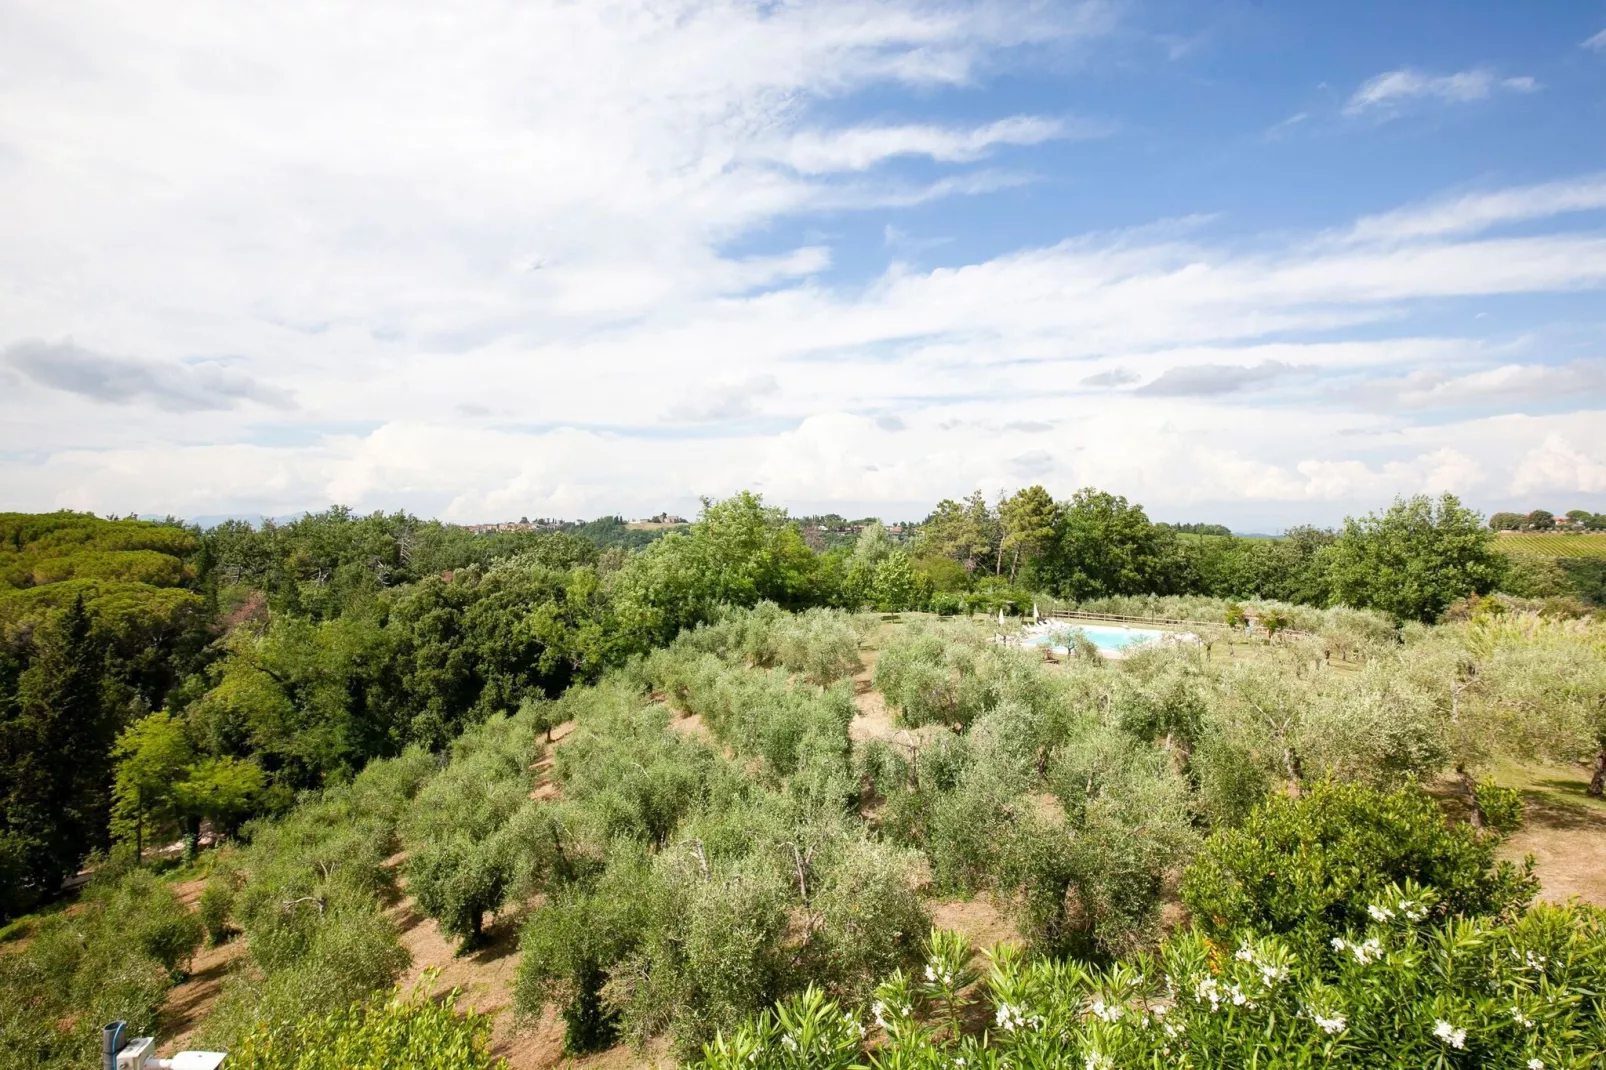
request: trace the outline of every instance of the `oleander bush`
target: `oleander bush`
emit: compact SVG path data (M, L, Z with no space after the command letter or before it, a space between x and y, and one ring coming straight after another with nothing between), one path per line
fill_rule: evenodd
M495 1070L506 1065L503 1059L492 1057L489 1050L490 1018L472 1011L458 1013L456 989L437 1002L426 997L423 984L408 995L397 992L387 1001L361 1001L334 1012L307 1015L286 1030L260 1026L245 1034L230 1050L227 1063L231 1070L349 1070L359 1068L405 1067L421 1070Z
M1203 933L1219 939L1246 932L1283 936L1296 948L1307 949L1364 924L1371 906L1386 886L1412 881L1433 888L1436 916L1511 916L1525 908L1538 887L1530 866L1494 861L1498 838L1467 826L1447 824L1437 804L1420 789L1407 788L1387 795L1355 784L1325 783L1298 799L1273 796L1239 828L1219 831L1209 838L1183 880L1182 897Z
M1244 934L1221 942L1196 929L1171 937L1157 951L1101 968L1063 959L1030 957L1005 944L991 955L985 986L972 995L952 994L953 964L933 953L922 980L895 973L868 1002L844 1006L811 989L719 1036L704 1047L699 1070L897 1068L1195 1067L1469 1067L1533 1070L1596 1067L1606 1040L1606 913L1590 907L1540 905L1513 918L1444 917L1434 890L1411 883L1386 885L1368 906L1368 922L1302 954L1281 937ZM991 1012L983 1029L962 1029L962 1004L984 999Z

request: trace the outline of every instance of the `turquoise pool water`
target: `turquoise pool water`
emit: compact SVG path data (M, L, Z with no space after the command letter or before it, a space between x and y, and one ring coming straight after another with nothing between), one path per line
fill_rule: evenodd
M1076 630L1080 631L1102 652L1123 652L1132 647L1156 641L1165 634L1162 630L1103 625L1067 625L1063 628L1057 628L1053 631L1026 639L1023 645L1037 647L1048 646L1057 651L1067 650L1067 634Z

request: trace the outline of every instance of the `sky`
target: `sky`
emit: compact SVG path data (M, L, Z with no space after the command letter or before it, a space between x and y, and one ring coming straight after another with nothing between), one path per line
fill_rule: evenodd
M0 0L0 508L182 515L287 514L337 503L466 521L695 511L698 499L751 488L790 510L919 519L940 499L1041 483L1059 498L1093 485L1144 504L1152 518L1266 531L1369 512L1404 494L1453 492L1481 511L1606 507L1606 2L1306 3L540 0L285 0L250 6L186 0Z

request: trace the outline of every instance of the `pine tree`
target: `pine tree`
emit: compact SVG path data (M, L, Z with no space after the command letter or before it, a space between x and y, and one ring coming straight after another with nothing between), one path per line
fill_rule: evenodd
M20 844L22 879L37 895L51 895L91 849L107 845L110 792L109 750L116 729L104 696L105 654L80 596L34 633L31 662L18 678L17 699L0 731L0 825Z

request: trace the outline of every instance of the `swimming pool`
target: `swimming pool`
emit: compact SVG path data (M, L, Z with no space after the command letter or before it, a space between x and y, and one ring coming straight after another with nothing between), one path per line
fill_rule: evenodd
M1104 654L1121 654L1133 647L1157 641L1168 633L1160 630L1106 625L1057 623L1048 627L1038 626L1043 629L1037 634L1023 637L1022 645L1033 647L1048 647L1057 652L1068 652L1068 633L1080 631Z

